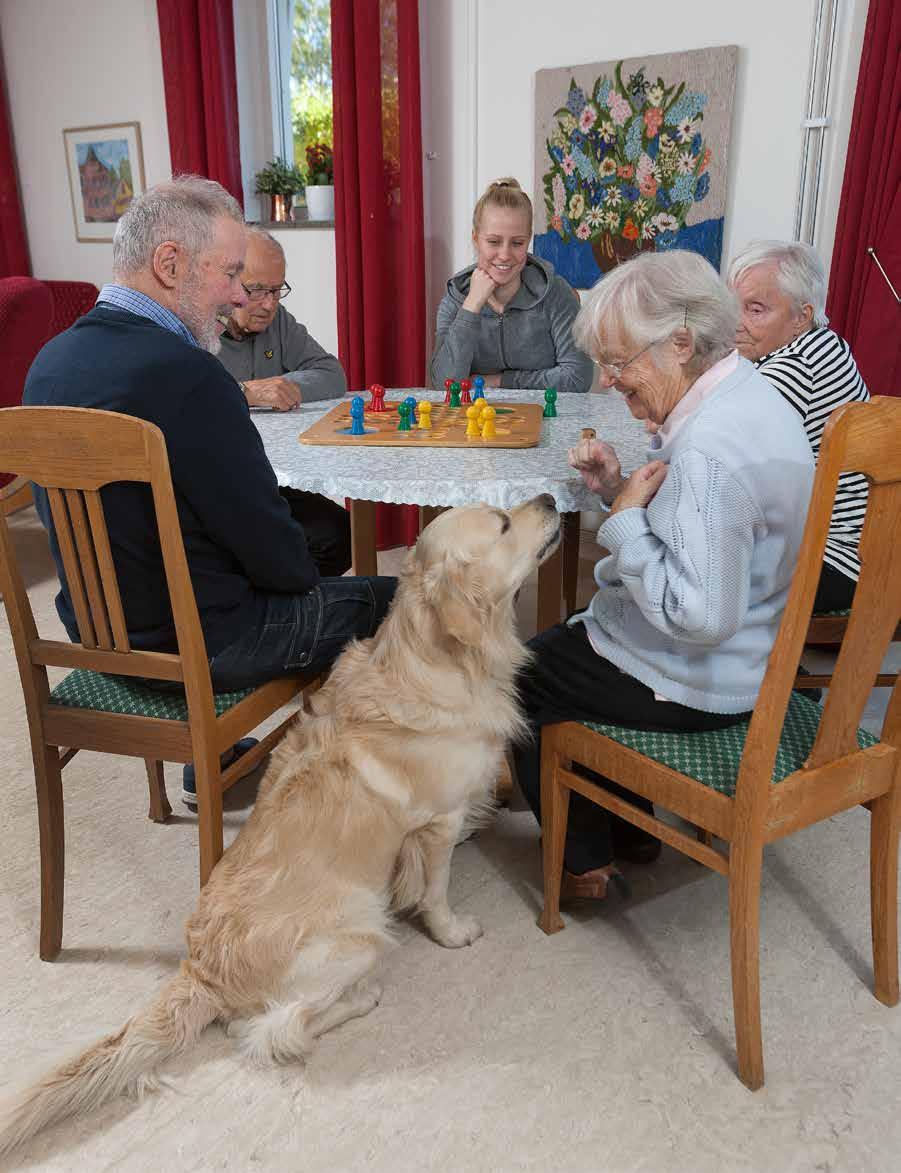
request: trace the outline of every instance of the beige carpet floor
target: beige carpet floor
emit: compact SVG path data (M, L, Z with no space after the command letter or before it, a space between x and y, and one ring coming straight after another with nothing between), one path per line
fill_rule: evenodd
M347 1024L321 1040L308 1065L261 1070L242 1065L222 1031L210 1028L194 1051L166 1069L171 1086L137 1104L123 1101L46 1133L1 1167L64 1171L300 1170L314 1173L535 1170L544 1173L898 1170L901 1165L901 1010L886 1010L871 994L867 860L868 816L858 809L767 850L762 897L762 983L767 1085L752 1095L735 1078L725 881L666 848L657 865L631 868L632 901L568 913L566 931L549 939L536 928L541 893L537 827L528 811L508 810L456 851L451 887L455 904L482 919L486 935L469 949L447 952L405 923L383 968L384 1001L370 1016ZM197 823L177 799L178 769L167 767L175 816L166 827L148 822L142 764L83 752L65 769L68 851L64 951L52 965L37 959L38 875L33 781L20 687L4 616L0 637L0 753L4 765L0 844L0 1092L118 1026L157 989L182 956L182 924L193 907L197 880ZM52 629L55 584L43 534L31 510L12 519L38 613ZM226 821L233 836L252 801L253 781L232 791ZM534 611L534 595L526 590L520 600L525 630ZM867 722L877 728L885 697L874 696ZM589 542L583 543L588 590Z

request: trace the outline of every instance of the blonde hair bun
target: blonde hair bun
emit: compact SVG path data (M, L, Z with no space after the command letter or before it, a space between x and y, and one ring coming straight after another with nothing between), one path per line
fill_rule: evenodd
M532 203L528 196L522 189L518 180L513 177L504 177L491 182L477 202L473 214L473 232L478 233L483 211L487 206L496 207L522 212L526 216L528 227L528 233L531 237L533 216Z

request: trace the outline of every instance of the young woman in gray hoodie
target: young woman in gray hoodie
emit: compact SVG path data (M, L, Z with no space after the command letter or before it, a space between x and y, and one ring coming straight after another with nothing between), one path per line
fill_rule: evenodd
M550 263L530 255L527 247L532 234L532 203L514 178L491 183L477 203L473 215L473 237L477 261L451 278L437 314L437 338L430 369L432 387L442 389L445 380L483 376L487 387L538 389L554 388L559 392L588 392L593 376L592 362L573 342L572 325L580 306L578 296Z

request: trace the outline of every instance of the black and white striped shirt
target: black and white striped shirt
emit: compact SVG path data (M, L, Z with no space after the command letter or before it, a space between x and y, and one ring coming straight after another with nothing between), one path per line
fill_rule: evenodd
M866 401L870 398L847 343L827 327L818 327L804 333L790 343L759 360L755 365L800 415L815 458L817 460L824 427L830 414L838 407L849 402ZM825 562L855 581L859 578L860 568L858 546L866 509L868 489L865 477L857 472L840 475L824 556Z

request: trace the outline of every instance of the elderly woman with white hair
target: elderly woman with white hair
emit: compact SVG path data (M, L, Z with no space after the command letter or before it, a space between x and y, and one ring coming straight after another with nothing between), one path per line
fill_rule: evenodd
M796 242L763 241L752 243L733 259L727 277L739 300L741 316L735 346L783 396L800 417L816 460L828 416L842 404L870 399L847 342L829 329L825 312L826 278L822 263L812 246ZM814 609L818 611L840 610L851 606L860 570L858 546L867 504L867 482L860 473L847 473L840 476Z
M744 720L755 703L782 614L800 546L813 477L813 459L798 415L734 347L737 316L734 299L711 266L694 252L645 253L604 277L585 299L574 326L575 339L600 367L601 385L621 392L633 415L658 426L650 442L650 462L624 478L615 451L602 440L583 441L570 454L570 463L610 510L597 535L605 554L594 568L598 590L586 610L535 637L530 646L535 658L519 678L519 694L534 737L514 750L518 782L540 820L540 729L563 720L589 720L655 730L699 731L723 727ZM564 896L603 898L611 879L620 879L616 859L651 861L659 852L659 841L573 793L565 852ZM629 794L630 799L647 810L649 804Z

